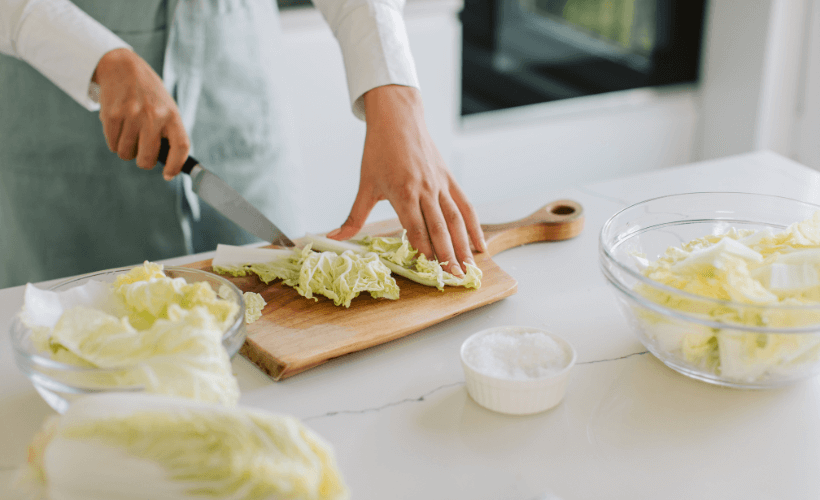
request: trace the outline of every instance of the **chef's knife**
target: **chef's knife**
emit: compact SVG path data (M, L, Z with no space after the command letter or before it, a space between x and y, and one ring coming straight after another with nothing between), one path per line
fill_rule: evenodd
M191 177L193 190L196 194L220 213L247 231L263 240L280 246L293 247L294 243L273 223L263 214L220 178L200 165L195 158L189 155L181 170ZM167 138L162 138L158 161L165 164L170 148Z

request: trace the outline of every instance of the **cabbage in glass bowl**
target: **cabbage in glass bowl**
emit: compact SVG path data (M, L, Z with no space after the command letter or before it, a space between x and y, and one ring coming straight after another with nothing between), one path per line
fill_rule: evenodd
M742 388L767 388L785 385L816 375L820 370L820 206L791 199L760 194L707 192L671 195L643 201L614 214L604 225L598 238L601 269L614 290L623 315L647 349L670 368L690 377L714 384Z
M238 351L246 337L244 296L230 281L207 272L181 267L167 267L147 262L140 266L101 271L69 279L43 291L27 284L24 307L12 322L10 331L16 364L29 377L37 391L52 408L62 414L74 399L83 395L97 393L147 392L233 406L239 398L239 388L231 370L230 358Z

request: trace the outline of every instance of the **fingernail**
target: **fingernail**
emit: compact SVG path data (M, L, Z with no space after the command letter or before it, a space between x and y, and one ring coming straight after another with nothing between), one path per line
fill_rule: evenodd
M486 241L482 236L481 243L481 250L482 252L486 252L487 250L487 245Z
M464 273L459 265L455 264L450 267L450 273L458 277L464 277Z
M329 232L326 236L329 238L335 237L336 236L341 233L342 229L340 227Z
M169 181L173 179L173 176L167 174L163 174L164 179L167 181Z
M475 266L476 264L474 259L473 258L469 258L465 261L469 264Z

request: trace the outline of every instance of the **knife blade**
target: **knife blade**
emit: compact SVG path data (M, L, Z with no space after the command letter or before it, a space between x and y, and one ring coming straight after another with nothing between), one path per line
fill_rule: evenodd
M183 172L191 177L193 190L198 196L227 218L250 233L265 241L278 245L288 247L294 247L294 243L270 220L224 181L216 175L206 169L193 156L188 156L182 168ZM166 138L162 138L158 161L165 164L170 150L170 144Z

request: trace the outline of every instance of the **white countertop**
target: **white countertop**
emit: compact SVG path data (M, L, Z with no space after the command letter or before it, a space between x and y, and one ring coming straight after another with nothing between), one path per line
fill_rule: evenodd
M609 216L628 205L654 196L693 191L739 191L775 194L812 202L820 202L820 173L769 152L759 152L556 192L529 193L508 202L479 208L483 223L517 219L558 198L572 198L585 206L586 226L580 237L564 242L536 244L504 251L493 259L519 282L518 294L399 340L341 358L281 382L273 382L241 356L232 362L241 385L242 404L297 416L334 445L340 467L355 500L418 499L529 500L537 498L584 499L818 499L820 487L820 378L782 389L761 391L727 389L688 379L664 366L645 350L627 326L598 267L598 231ZM530 416L504 416L480 407L467 396L459 355L460 344L471 334L487 327L512 324L546 328L571 341L579 355L563 402L553 410ZM14 364L7 332L10 319L22 304L22 286L0 291L0 498L4 498L13 468L24 461L28 441L46 416L53 414ZM166 262L172 264L208 258L206 254Z

